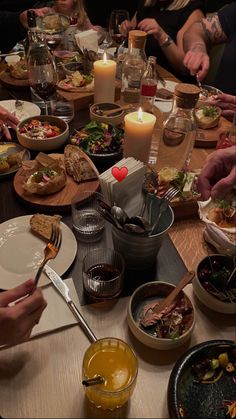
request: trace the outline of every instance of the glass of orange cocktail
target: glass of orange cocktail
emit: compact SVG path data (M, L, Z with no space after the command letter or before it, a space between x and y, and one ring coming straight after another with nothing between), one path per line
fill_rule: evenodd
M91 344L85 353L83 361L83 380L86 380L100 376L104 379L103 383L85 387L85 391L87 396L90 401L100 408L113 410L125 404L132 395L136 382L138 370L138 363L137 358L134 352L128 344L121 340L116 338L102 338Z

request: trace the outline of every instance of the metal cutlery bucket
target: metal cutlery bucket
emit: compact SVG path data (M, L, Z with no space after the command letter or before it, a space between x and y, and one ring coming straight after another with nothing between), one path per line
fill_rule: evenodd
M144 269L152 266L156 262L156 258L162 244L163 240L169 229L172 225L174 220L174 215L170 206L162 216L160 232L158 234L151 236L143 236L126 232L115 227L112 228L112 236L114 248L117 251L122 254L125 260L127 268L136 270L140 269Z

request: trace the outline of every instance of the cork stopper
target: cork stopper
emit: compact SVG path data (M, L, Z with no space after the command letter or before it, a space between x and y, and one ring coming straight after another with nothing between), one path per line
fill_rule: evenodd
M177 102L177 106L185 108L191 108L195 106L197 102L199 97L200 91L199 87L196 86L191 84L180 83L175 86L175 89L174 94Z
M146 32L139 30L131 30L129 33L129 47L131 44L133 48L144 49L145 49L146 42L147 36Z

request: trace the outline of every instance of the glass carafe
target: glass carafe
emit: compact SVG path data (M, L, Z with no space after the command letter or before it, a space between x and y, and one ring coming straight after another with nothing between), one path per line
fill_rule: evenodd
M198 87L193 85L180 83L176 85L174 95L172 111L166 120L163 125L163 131L159 142L157 160L157 165L158 171L164 167L169 167L174 168L180 171L187 170L191 159L191 156L194 145L196 134L196 123L194 113L194 109L197 102L200 91Z
M140 90L141 80L146 67L147 58L145 52L146 36L147 38L146 32L135 30L129 32L129 46L128 51L123 63L122 72L122 89L123 97L124 101L129 102L139 102L140 96Z

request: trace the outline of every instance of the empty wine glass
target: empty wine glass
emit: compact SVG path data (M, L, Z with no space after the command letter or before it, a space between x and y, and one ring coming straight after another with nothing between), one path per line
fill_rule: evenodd
M127 36L123 33L121 33L121 25L125 20L129 20L129 12L125 10L113 10L110 17L109 25L109 29L110 35L115 43L116 45L120 45L122 42L126 40Z
M49 50L47 46L45 38L41 35L34 43L30 45L28 60L29 83L33 90L45 103L45 110L46 116L48 113L47 101L52 95L56 91L57 80L57 74L56 67L54 59Z

